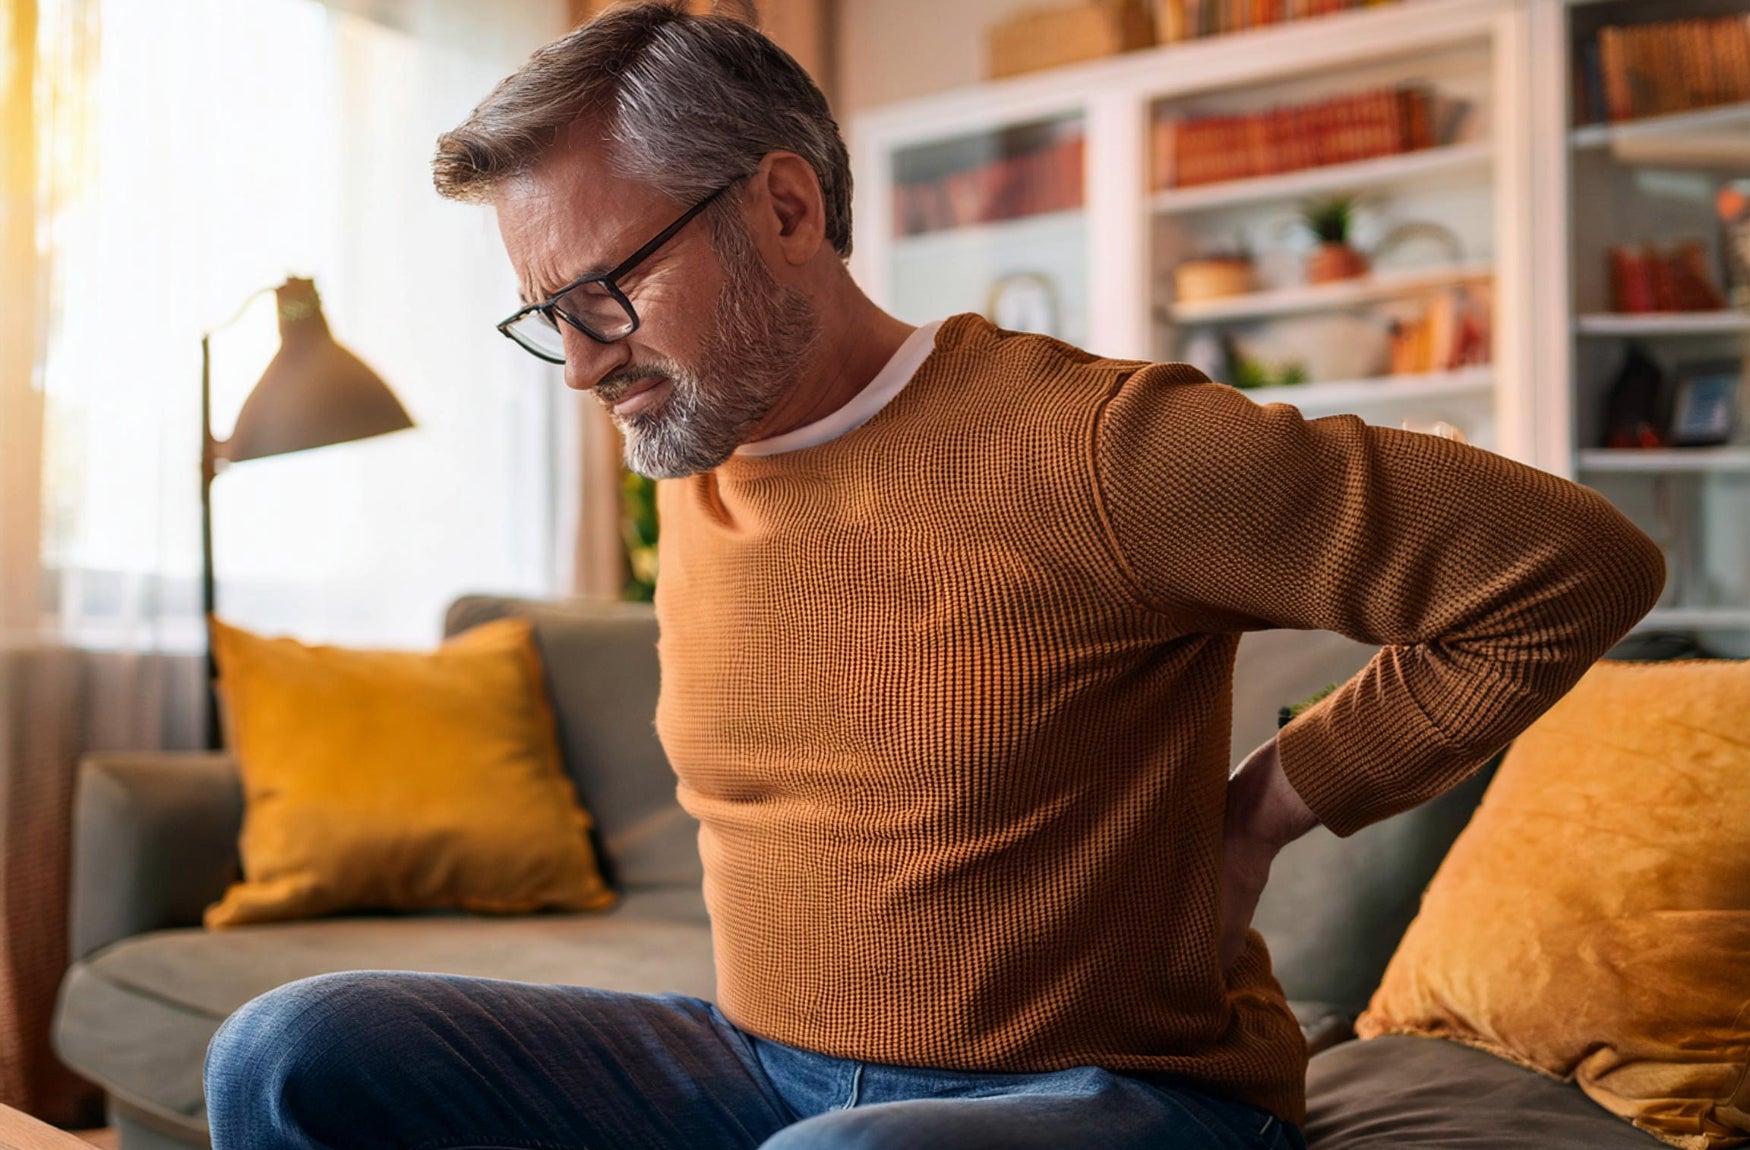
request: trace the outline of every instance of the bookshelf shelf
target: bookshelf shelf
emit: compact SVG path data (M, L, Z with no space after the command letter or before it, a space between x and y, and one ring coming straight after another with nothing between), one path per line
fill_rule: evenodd
M1750 128L1750 102L1719 106L1696 111L1659 116L1615 123L1587 125L1571 130L1570 141L1577 150L1607 148L1617 141L1673 136L1710 134L1718 130Z
M1494 382L1494 369L1488 364L1454 371L1305 384L1244 390L1243 394L1258 404L1288 403L1306 412L1335 413L1358 407L1443 398L1488 397Z
M1662 630L1710 630L1737 629L1750 630L1750 609L1731 607L1677 607L1653 609L1633 629L1637 631Z
M892 250L896 258L915 260L960 256L970 250L1028 243L1043 234L1052 234L1079 227L1083 219L1083 209L1075 208L996 221L935 230L898 238L893 241Z
M1151 196L1150 207L1157 216L1295 199L1311 195L1367 187L1382 187L1449 180L1463 175L1486 175L1493 161L1493 148L1486 142L1467 142L1358 162L1314 168L1272 176L1160 191Z
M1268 317L1338 308L1404 296L1451 285L1487 279L1493 275L1493 263L1476 262L1383 273L1351 281L1254 292L1246 295L1173 305L1169 312L1174 323L1199 324Z
M1600 337L1669 337L1750 333L1750 312L1730 310L1708 312L1631 314L1613 313L1584 314L1577 317L1576 330L1581 336Z
M1750 471L1750 446L1723 446L1674 449L1587 449L1578 453L1578 469L1583 473L1639 473L1654 474Z

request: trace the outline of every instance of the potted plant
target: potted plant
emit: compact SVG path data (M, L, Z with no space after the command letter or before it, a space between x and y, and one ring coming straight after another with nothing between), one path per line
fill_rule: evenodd
M1370 267L1367 257L1351 245L1352 231L1360 199L1357 195L1343 194L1307 203L1302 209L1298 222L1319 244L1307 260L1307 279L1316 284L1355 278L1368 274Z

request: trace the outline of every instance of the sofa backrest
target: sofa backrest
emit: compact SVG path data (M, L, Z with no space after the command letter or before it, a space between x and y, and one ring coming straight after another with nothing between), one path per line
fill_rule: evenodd
M1274 972L1291 1002L1325 1004L1353 1018L1366 1006L1438 866L1475 809L1494 770L1491 763L1434 800L1341 839L1322 827L1291 844L1277 857L1252 924L1268 942ZM1298 702L1359 670L1377 649L1325 632L1280 630L1250 633L1242 640L1235 668L1233 760L1235 766L1275 731L1278 709Z
M544 657L567 762L582 799L597 820L601 846L613 880L623 885L696 884L701 880L696 824L676 803L674 778L654 732L654 713L659 683L654 612L646 605L582 600L564 603L475 596L456 601L445 620L449 634L513 612L531 618ZM1488 768L1431 802L1342 839L1321 828L1291 845L1279 857L1253 923L1270 945L1274 971L1292 1001L1327 1004L1353 1016L1363 1009L1440 862L1474 809L1492 771ZM1248 634L1241 642L1235 668L1232 751L1235 765L1275 732L1277 711L1355 673L1376 649L1323 631L1271 631Z
M626 887L681 884L697 886L702 880L695 822L676 803L674 777L653 728L659 681L654 613L649 605L585 600L554 602L470 595L454 602L445 617L447 635L512 613L531 619L546 671L566 763L584 805L596 820L597 840L610 881Z

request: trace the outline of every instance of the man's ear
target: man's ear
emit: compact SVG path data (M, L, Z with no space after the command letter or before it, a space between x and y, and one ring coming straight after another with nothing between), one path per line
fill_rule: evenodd
M801 266L813 259L825 241L825 208L818 178L810 164L796 153L777 151L765 156L754 179L764 194L757 199L760 218L757 222L766 239L776 247L788 266Z

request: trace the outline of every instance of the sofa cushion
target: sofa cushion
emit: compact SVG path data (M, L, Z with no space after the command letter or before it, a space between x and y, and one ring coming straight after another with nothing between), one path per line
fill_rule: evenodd
M675 797L676 779L653 730L660 675L656 648L657 626L651 605L580 600L562 603L469 595L457 600L446 615L445 628L451 634L506 615L526 617L533 623L558 724L565 762L583 803L596 820L604 868L611 883L626 885L697 885L702 879L695 821L682 810Z
M459 909L498 914L607 909L615 898L599 874L589 835L591 823L565 770L531 623L524 619L500 619L450 638L436 651L360 650L260 636L214 619L210 622L228 735L247 797L240 845L244 876L204 916L209 928L308 918L344 911Z
M1603 660L1517 739L1470 825L1447 855L1356 1031L1365 1037L1389 1033L1452 1038L1573 1081L1599 1105L1687 1150L1750 1146L1750 804L1743 799L1750 768L1750 660L1706 660L1636 663Z
M1307 1073L1308 1115L1304 1130L1310 1150L1649 1150L1665 1145L1593 1103L1578 1087L1445 1040L1404 1035L1343 1043L1311 1058Z
M392 969L600 987L637 992L678 991L708 998L715 993L709 926L700 891L693 887L628 890L620 906L604 914L566 914L499 919L447 914L343 918L241 927L221 932L186 929L149 933L116 944L75 965L63 984L54 1040L63 1060L128 1103L197 1135L205 1128L200 1076L206 1045L222 1020L248 1000L278 985L316 974L355 969Z

